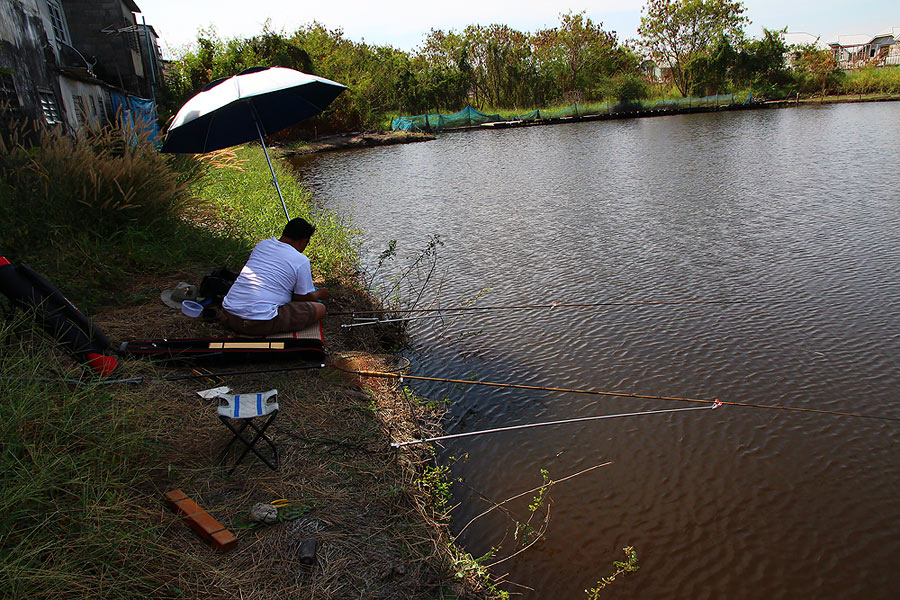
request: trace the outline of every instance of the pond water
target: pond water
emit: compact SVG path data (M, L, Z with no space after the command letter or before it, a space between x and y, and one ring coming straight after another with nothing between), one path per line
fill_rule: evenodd
M411 374L807 408L900 418L900 102L715 113L439 135L434 142L306 156L294 164L320 203L348 214L363 231L365 261L371 269L392 238L398 240L398 263L439 234L440 305L450 308L479 294L478 306L627 301L735 301L731 304L676 304L486 311L455 318L412 321ZM540 485L544 468L554 480L611 460L612 464L558 484L551 490L551 516L544 541L493 568L526 598L582 599L630 545L638 552L640 570L615 581L601 597L692 598L900 597L900 422L733 406L718 409L616 418L447 440L438 458L464 481L454 485L454 531L496 502ZM571 418L701 406L687 403L467 386L412 384L422 396L451 400L445 426L449 434ZM514 520L527 521L532 494L511 505L513 519L498 509L468 525L458 541L476 557L499 546L496 561L515 550Z

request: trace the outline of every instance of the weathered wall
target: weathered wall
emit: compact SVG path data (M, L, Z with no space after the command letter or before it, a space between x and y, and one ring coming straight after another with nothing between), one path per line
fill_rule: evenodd
M135 26L136 22L130 7L136 8L133 3L129 6L121 0L60 0L65 11L73 43L90 61L97 60L94 70L97 77L110 84L146 98L150 92L144 75L136 32L104 33L103 29L114 30Z
M107 121L106 106L109 102L106 90L98 85L69 78L60 78L60 84L62 100L65 108L66 121L71 131L75 131L86 125L97 126Z
M11 71L19 102L19 109L29 118L44 120L44 116L41 107L41 92L53 95L59 108L61 119L63 108L59 104L60 92L57 77L53 70L56 65L56 58L45 30L45 17L42 13L43 4L36 0L0 0L0 67Z

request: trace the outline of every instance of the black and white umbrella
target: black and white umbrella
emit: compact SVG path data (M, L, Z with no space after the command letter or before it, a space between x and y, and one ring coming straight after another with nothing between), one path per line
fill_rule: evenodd
M181 107L168 130L161 151L172 153L204 153L259 139L273 176L273 180L286 215L290 218L263 138L322 112L347 87L331 80L280 67L253 67L234 76L213 81Z

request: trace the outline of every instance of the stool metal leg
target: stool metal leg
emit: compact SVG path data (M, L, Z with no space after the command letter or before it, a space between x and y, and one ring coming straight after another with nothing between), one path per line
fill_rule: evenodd
M233 434L232 438L223 449L219 456L219 462L225 464L227 457L227 452L235 441L240 440L245 447L228 472L228 476L232 474L238 465L246 456L251 451L271 469L276 471L280 463L280 455L276 445L265 433L266 429L271 425L278 413L277 409L265 421L261 427L257 427L252 419L246 419L239 428L235 428L227 417L220 416L220 419ZM274 464L259 452L255 446L260 440L264 441L273 452ZM243 433L248 427L255 432L255 436L251 439L244 438Z
M232 447L234 443L240 439L243 440L243 433L247 428L250 422L249 420L244 420L237 429L231 425L230 419L222 416L219 417L222 422L233 434L232 438L229 441L223 448L216 461L224 464L227 458L228 451Z

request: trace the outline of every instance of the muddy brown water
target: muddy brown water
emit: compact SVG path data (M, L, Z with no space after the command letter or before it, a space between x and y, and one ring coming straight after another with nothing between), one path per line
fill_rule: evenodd
M411 374L780 405L900 417L900 102L693 115L440 135L435 142L306 156L294 164L320 203L349 215L361 229L365 261L371 267L392 238L398 240L400 259L440 233L441 303L448 307L489 287L479 305L626 300L740 300L737 304L656 306L485 312L447 322L415 320ZM496 567L525 598L579 599L621 559L624 545L637 548L640 570L606 588L603 598L900 598L900 423L735 407L718 409L595 421L446 441L440 457L465 484L454 484L456 530L487 507L478 494L500 500L541 484L540 468L556 479L610 459L614 464L554 487L546 540ZM686 407L676 403L444 385L413 385L423 396L452 400L445 428L452 433L575 417ZM510 522L499 510L467 527L459 541L476 556L500 545L499 558L515 547ZM529 511L521 504L514 507L521 519Z

